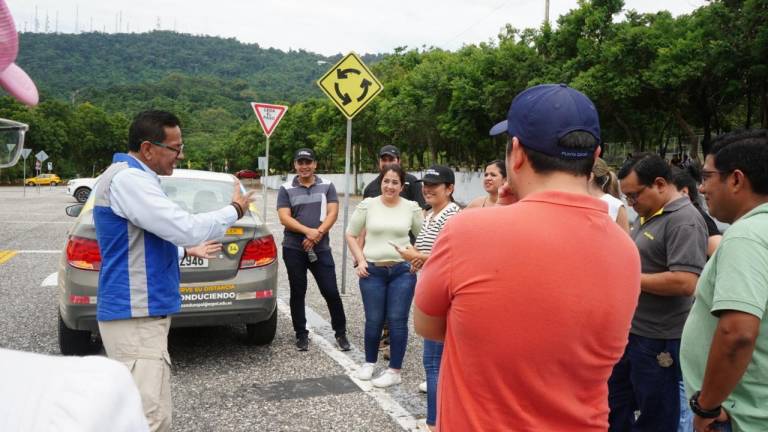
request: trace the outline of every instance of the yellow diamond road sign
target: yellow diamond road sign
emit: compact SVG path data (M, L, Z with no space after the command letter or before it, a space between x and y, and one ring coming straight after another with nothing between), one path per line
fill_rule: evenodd
M317 83L320 87L344 114L347 118L351 119L357 114L382 90L383 86L355 53L349 53L328 71Z

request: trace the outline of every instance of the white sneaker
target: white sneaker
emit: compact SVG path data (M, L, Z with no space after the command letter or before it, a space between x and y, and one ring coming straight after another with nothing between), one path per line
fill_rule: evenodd
M374 371L375 365L374 363L365 363L356 371L355 376L357 379L366 381L371 379Z
M428 389L427 388L427 383L428 382L424 381L420 383L418 387L419 391L423 393L427 393Z
M401 374L391 369L387 369L380 375L376 379L370 380L374 387L385 388L397 384L401 384Z

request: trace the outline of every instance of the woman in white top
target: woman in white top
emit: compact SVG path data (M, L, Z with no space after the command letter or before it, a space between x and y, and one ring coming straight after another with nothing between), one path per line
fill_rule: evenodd
M417 271L428 260L435 241L448 219L457 214L461 208L453 202L452 194L454 190L455 178L453 171L449 168L444 166L431 166L419 181L423 183L423 193L425 200L431 207L430 212L425 216L421 231L416 239L415 248L408 245L405 249L399 248L400 255L411 263L412 271ZM424 339L423 363L426 375L427 409L426 423L430 431L434 429L436 422L437 396L437 385L440 365L443 349L443 342Z
M498 197L498 190L506 181L506 166L504 160L495 160L487 165L485 169L483 186L488 195L479 197L473 200L468 204L467 208L479 208L493 206L496 204Z
M419 205L400 196L405 180L405 172L398 164L384 166L381 178L381 196L364 199L357 207L351 218L346 234L347 243L356 262L355 270L358 276L365 314L364 344L366 361L355 374L359 380L371 380L379 352L379 344L384 323L388 322L391 349L389 368L371 382L375 387L387 387L401 382L400 373L407 345L408 331L408 320L417 277L411 270L410 263L401 257L393 246L404 247L410 244L409 231L418 236L421 229L423 218ZM365 243L362 249L357 240L365 229Z
M629 233L629 225L627 211L624 203L620 198L619 182L615 173L611 170L603 159L598 158L593 167L589 183L589 191L591 195L605 201L608 205L608 209L609 215L625 232Z

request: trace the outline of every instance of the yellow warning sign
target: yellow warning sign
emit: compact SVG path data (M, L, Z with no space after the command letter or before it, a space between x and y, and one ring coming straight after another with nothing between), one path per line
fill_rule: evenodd
M351 119L358 113L382 90L383 86L355 53L351 52L343 58L335 65L317 82L320 87L344 114L347 118Z

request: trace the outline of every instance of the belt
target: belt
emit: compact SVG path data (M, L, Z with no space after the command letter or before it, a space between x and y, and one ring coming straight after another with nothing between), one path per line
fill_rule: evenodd
M373 262L373 265L377 267L390 267L394 266L403 262L404 261L382 261L378 262Z

